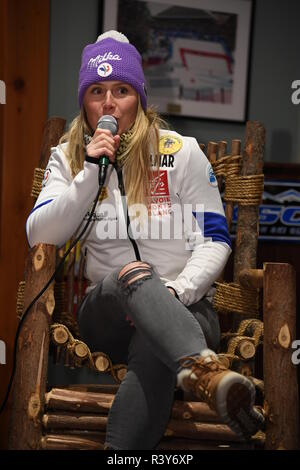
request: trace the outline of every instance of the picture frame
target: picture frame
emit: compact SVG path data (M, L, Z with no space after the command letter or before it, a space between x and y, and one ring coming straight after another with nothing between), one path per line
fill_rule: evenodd
M245 122L247 115L247 98L252 14L253 0L104 0L102 31L113 29L120 31L127 36L130 42L136 46L142 56L149 104L154 106L162 114L193 117L197 118Z

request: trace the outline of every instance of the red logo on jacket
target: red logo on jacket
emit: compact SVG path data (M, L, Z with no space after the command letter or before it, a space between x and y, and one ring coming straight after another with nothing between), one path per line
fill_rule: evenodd
M171 202L169 193L168 180L168 175L166 170L162 170L158 172L156 171L152 171L151 187L151 191L150 202L148 208L148 213L153 216L170 214L171 210Z

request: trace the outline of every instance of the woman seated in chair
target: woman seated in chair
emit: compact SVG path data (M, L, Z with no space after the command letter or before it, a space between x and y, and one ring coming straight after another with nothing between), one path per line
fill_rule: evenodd
M256 432L263 419L254 408L255 388L247 378L225 368L218 360L216 353L220 337L218 318L210 302L213 284L223 269L231 251L227 227L217 183L210 164L194 139L163 128L163 122L154 110L148 107L145 83L140 54L123 34L111 31L101 35L95 43L87 45L83 50L78 92L80 112L57 147L52 150L40 195L26 225L28 240L32 246L40 242L61 246L85 223L99 187L98 179L100 158L106 156L109 161L103 189L90 226L80 244L87 254L86 274L91 284L79 309L78 320L81 336L91 349L107 353L114 362L127 362L128 369L115 397L108 419L105 449L154 449L162 437L169 419L176 385L206 401L237 434L247 438ZM102 117L108 115L113 127L116 119L117 129L104 127Z

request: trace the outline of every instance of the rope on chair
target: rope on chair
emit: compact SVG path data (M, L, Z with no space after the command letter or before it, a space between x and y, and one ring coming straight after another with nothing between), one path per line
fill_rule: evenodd
M239 336L239 337L246 336L254 339L256 347L263 338L263 332L264 328L263 323L260 319L252 318L250 319L242 320L237 331L235 332L230 331L222 333L221 336L222 339L228 339Z
M247 332L253 338L255 346L257 347L259 345L263 338L264 328L263 322L261 320L255 319L246 319L241 322L237 333L239 335L243 335Z
M259 345L263 342L263 321L254 318L242 320L236 332L229 331L221 334L221 338L223 345L222 349L227 351L221 354L222 358L228 363L226 367L230 367L236 359L248 360L253 358Z
M226 176L226 183L224 199L226 201L232 201L238 203L242 205L259 205L261 201L264 187L264 176L262 173L261 175L239 176Z
M45 169L39 168L35 168L34 171L32 186L31 195L32 197L37 198L41 192L43 179L44 177Z
M242 163L242 155L237 155L235 156L227 155L212 163L213 169L216 177L224 176L226 180L224 200L227 202L230 201L245 205L257 205L261 202L264 186L264 174L245 176L239 176Z
M229 313L250 314L256 317L258 316L259 304L258 289L246 289L242 287L236 283L228 283L224 282L222 283L216 282L216 291L214 299L214 307L218 312L223 313Z
M242 158L241 155L231 156L232 155L227 155L225 156L220 158L214 162L211 163L216 177L223 176L225 177L237 175L240 173L241 165Z
M24 302L25 284L26 284L25 281L20 281L22 282L19 282L17 294L17 301L16 310L17 316L20 320L24 309Z
M231 338L229 342L228 343L228 347L227 352L229 355L236 354L243 358L244 359L248 359L252 358L255 354L256 350L253 338L246 336L238 336Z
M213 168L216 175L224 175L226 182L224 200L227 202L234 202L243 205L257 205L261 202L264 186L264 175L239 176L241 168L242 155L232 156L229 155L221 158L213 163ZM235 313L247 315L250 313L253 317L258 317L259 305L258 289L246 289L236 283L216 282L216 293L214 299L214 306L217 311L221 313ZM260 332L256 333L260 338ZM239 336L242 336L241 331ZM234 341L233 344L232 348L234 348Z

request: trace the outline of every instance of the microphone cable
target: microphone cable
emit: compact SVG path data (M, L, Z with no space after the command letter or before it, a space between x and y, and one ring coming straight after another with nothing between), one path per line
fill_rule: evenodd
M17 344L22 325L30 310L36 302L44 293L55 278L58 273L64 264L66 258L71 251L81 238L86 231L91 221L94 214L99 197L103 188L106 174L106 172L104 173L101 179L96 197L93 203L92 209L87 221L85 225L82 230L76 238L72 243L60 261L54 272L50 278L41 290L31 302L24 312L21 317L18 325L14 342L13 357L13 366L9 382L7 389L6 394L0 408L0 414L3 412L9 397L9 396L13 382L16 368Z

